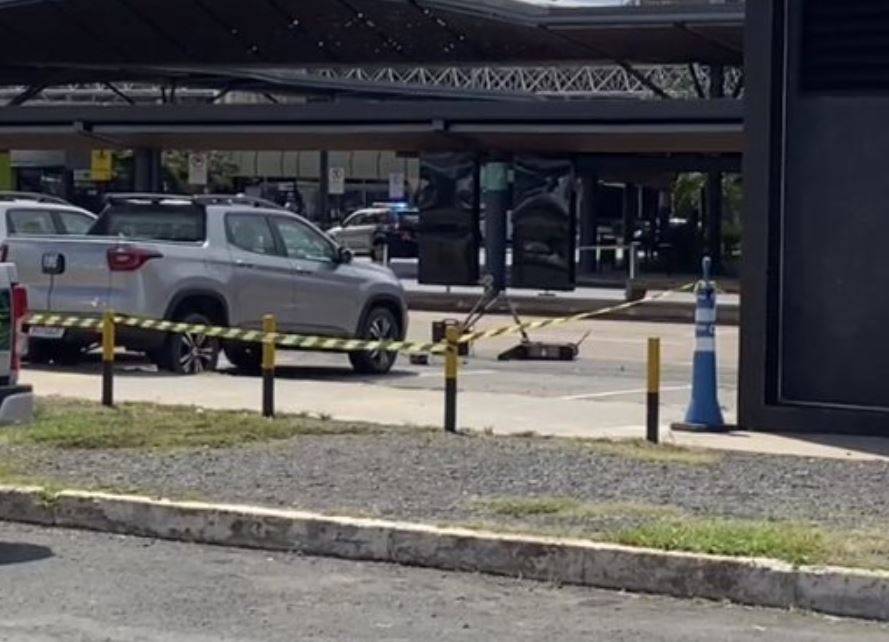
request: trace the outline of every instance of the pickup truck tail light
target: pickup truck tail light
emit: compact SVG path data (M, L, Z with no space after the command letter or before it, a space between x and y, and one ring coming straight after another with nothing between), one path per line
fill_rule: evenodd
M21 367L21 361L27 350L27 335L24 330L24 324L29 312L28 292L25 286L20 284L14 284L12 288L12 312L11 339L10 384L16 384Z
M155 258L162 258L162 254L156 251L137 247L117 247L108 249L107 256L108 265L111 271L125 272L138 270L148 261Z

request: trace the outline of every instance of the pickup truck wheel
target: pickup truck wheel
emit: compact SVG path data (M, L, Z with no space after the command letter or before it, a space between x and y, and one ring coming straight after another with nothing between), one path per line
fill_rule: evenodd
M261 370L262 362L262 344L256 344L240 342L236 343L232 342L225 345L225 354L227 359L234 365L236 369L242 372L255 374Z
M359 338L373 340L399 340L399 327L394 315L387 308L377 307L370 311L359 334ZM355 371L362 374L372 374L379 375L389 373L397 358L397 352L378 350L363 352L349 352L349 359Z
M167 339L161 353L158 365L174 373L190 375L214 370L217 366L220 349L220 343L218 339L197 333L185 333L183 334L171 334ZM179 320L183 323L195 325L212 325L211 321L200 313L189 313Z

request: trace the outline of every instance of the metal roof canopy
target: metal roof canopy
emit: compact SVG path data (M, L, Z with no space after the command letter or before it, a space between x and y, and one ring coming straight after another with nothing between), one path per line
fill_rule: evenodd
M739 154L743 146L743 105L738 101L728 99L712 101L660 101L610 100L574 102L363 102L351 101L286 105L187 105L107 107L12 107L3 109L0 121L0 149L68 149L96 147L235 150L340 150L387 149L408 152L460 150L555 153L671 154Z
M686 5L615 7L546 7L508 0L212 0L0 0L0 77L7 81L28 83L62 74L72 83L80 72L94 79L97 72L114 71L115 77L141 66L184 66L253 65L257 66L362 64L555 63L571 61L612 61L638 63L679 63L742 64L744 5Z

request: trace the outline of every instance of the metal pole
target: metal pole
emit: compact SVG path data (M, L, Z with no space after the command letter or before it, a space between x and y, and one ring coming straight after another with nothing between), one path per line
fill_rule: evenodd
M463 331L459 326L447 326L446 331L447 350L445 361L445 431L452 433L456 433L457 415L457 380L459 361L458 355L459 341Z
M329 201L329 173L330 169L329 158L329 153L325 150L319 151L319 187L317 199L317 206L318 210L316 218L320 226L324 229L330 228L331 223Z
M647 411L647 439L650 443L659 444L659 397L661 373L661 347L659 338L649 338L648 343Z
M597 211L599 192L598 176L592 175L587 175L582 178L582 191L580 213L580 228L581 246L586 247L598 245L597 228ZM595 272L598 268L598 251L593 251L580 252L580 272L586 274Z
M638 255L640 244L637 242L632 242L629 246L629 252L630 252L628 264L629 264L629 278L631 281L638 278Z
M103 316L102 331L102 405L108 407L112 407L114 403L113 396L113 382L115 347L115 320L113 311L106 311Z
M263 416L269 418L274 417L275 413L274 394L274 388L276 353L276 345L273 338L264 337L262 347L262 382L263 386L262 407L262 412ZM275 334L277 331L277 323L274 315L265 315L263 318L263 331L267 334Z
M506 260L507 240L507 211L509 207L509 163L498 161L485 163L483 178L483 195L485 210L485 272L492 277L492 288L499 293L506 288L507 274Z

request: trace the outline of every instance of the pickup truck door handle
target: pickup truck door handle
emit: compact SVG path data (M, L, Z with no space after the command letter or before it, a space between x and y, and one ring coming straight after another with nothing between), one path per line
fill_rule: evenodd
M246 261L240 259L235 261L235 263L236 267L243 268L253 268L256 266L255 265Z

